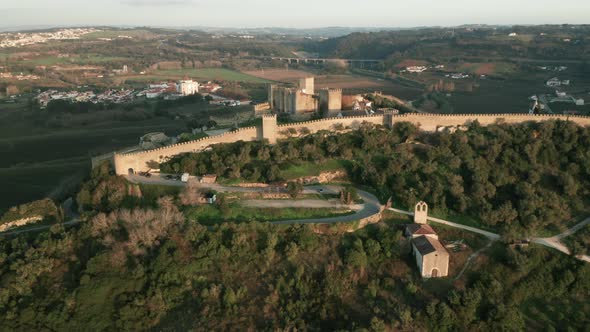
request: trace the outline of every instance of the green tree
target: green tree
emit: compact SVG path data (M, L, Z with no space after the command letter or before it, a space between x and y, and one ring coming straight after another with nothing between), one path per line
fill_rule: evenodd
M292 198L297 198L303 191L303 184L299 181L292 181L287 183L287 190L289 194Z

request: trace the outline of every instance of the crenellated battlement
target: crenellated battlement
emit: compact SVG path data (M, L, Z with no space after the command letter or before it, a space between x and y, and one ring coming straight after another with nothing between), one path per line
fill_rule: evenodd
M241 128L235 131L191 141L172 145L151 150L121 154L114 154L112 158L117 174L122 175L132 172L149 171L147 163L151 161L162 162L182 153L199 152L215 144L222 144L240 141L255 141L266 140L272 145L279 139L289 137L285 129L293 129L300 133L305 132L312 134L322 130L334 130L336 125L342 125L347 128L354 128L365 122L377 125L383 125L390 127L397 122L410 122L425 131L435 131L442 127L452 127L461 126L477 120L483 126L493 124L499 121L510 124L537 121L558 120L571 121L581 126L590 126L590 116L570 115L559 115L545 114L541 115L519 114L444 114L418 113L394 114L390 112L380 115L370 115L346 117L333 117L302 122L277 125L276 115L262 115L262 126Z
M378 118L382 118L382 115L367 115L363 116L359 116L337 117L331 117L322 119L318 119L301 122L284 124L280 124L276 127L281 128L297 126L302 126L306 124L312 124L325 123L335 121L344 121L357 120L359 121L371 118L372 119Z
M538 114L516 113L511 113L479 114L475 113L469 114L446 114L424 113L408 113L404 114L394 115L394 117L411 117L415 116L427 118L437 118L444 117L453 118L476 117L492 117L496 118L511 117L522 117L534 119L537 118L556 118L554 119L563 118L570 118L590 119L590 116L578 115L549 114Z
M131 156L145 154L150 154L154 152L169 150L169 149L174 148L187 146L197 144L201 142L211 141L213 139L221 138L232 135L231 136L244 132L248 131L257 130L257 127L253 126L249 127L240 128L232 132L226 132L221 134L208 137L204 137L199 139L170 145L154 149L136 152L126 153L117 155L122 156Z

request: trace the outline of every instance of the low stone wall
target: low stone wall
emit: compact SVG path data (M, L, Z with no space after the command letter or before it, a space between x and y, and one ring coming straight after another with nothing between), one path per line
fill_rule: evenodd
M14 227L18 227L41 221L44 219L42 216L33 216L31 217L25 218L17 220L4 224L0 225L0 232L3 232L9 229Z
M235 184L236 187L249 188L266 188L270 187L270 185L265 183L251 183L243 182L245 183L241 183Z
M355 230L351 230L353 231L364 228L365 227L372 224L375 224L380 222L382 218L382 212L380 212L372 216L359 220L359 222L358 226Z
M279 199L291 199L292 197L287 193L262 193L261 196L262 199L274 200Z

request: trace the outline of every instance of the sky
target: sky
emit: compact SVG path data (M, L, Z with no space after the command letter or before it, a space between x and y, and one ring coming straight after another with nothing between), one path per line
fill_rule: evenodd
M455 26L465 24L583 24L590 23L590 0L403 0L327 0L305 1L255 0L20 0L16 1L0 0L0 27L39 26L105 25L166 26L176 27L187 26L229 27L273 27L306 28L334 26L370 27Z

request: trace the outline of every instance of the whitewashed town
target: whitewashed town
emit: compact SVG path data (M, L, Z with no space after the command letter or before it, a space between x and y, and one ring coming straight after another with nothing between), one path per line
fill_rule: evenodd
M149 84L144 90L122 89L110 89L100 92L95 92L90 90L82 91L75 90L67 91L50 90L44 91L36 95L35 99L43 109L52 101L59 100L64 100L75 103L81 103L88 102L96 104L101 103L109 103L120 104L132 101L137 98L144 97L148 99L162 98L166 100L173 100L182 97L193 95L199 93L211 96L211 104L224 104L228 106L239 106L241 102L214 95L213 93L222 89L222 85L209 81L202 84L196 81L190 79L186 79L176 82L164 82L153 84ZM84 86L80 89L88 88L88 86Z

